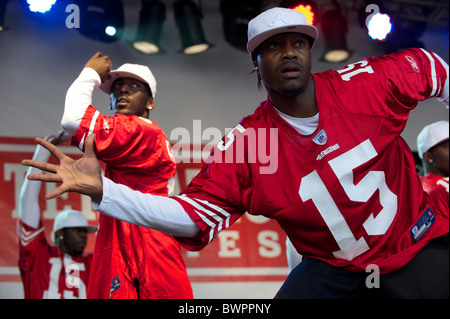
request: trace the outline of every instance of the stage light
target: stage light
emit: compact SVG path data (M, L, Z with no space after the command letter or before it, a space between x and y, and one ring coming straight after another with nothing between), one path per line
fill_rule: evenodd
M341 13L340 9L333 9L323 14L322 19L322 32L324 36L325 48L325 52L322 59L328 62L337 63L342 62L346 60L350 57L350 52L347 47L346 38L348 30L347 26L347 22L345 18Z
M29 10L32 12L37 12L44 13L49 11L56 2L58 0L27 0L27 2L29 6Z
M107 26L105 29L105 33L110 36L114 36L117 32L116 28L113 26Z
M318 21L318 9L316 4L312 1L305 0L301 1L297 0L285 0L281 2L280 7L290 8L293 10L300 12L304 14L307 20L307 23L312 25L316 25Z
M238 49L247 52L248 30L248 22L262 12L261 7L260 0L238 0L221 0L220 6L220 10L222 14L224 36L226 41L232 46Z
M382 41L386 40L386 37L392 32L393 28L389 14L375 13L369 20L367 26L368 33L371 38L377 40Z
M0 32L5 30L5 16L7 4L8 0L0 0Z
M291 9L295 10L293 11L297 11L300 12L304 14L307 20L307 23L313 25L314 21L314 13L310 5L303 5L301 4Z
M91 39L104 42L112 42L117 40L122 36L124 25L124 20L123 3L119 0L78 0L78 4L80 9L80 28L78 28L79 32L85 36Z
M174 5L175 20L180 33L184 54L189 55L197 54L207 50L212 46L206 40L201 23L202 13L193 1L189 0L177 0Z
M379 42L386 54L399 51L411 47L424 47L424 43L420 39L427 27L427 21L426 14L429 10L426 3L417 2L409 8L405 8L401 6L397 6L388 1L381 1L367 0L361 4L359 11L359 19L360 23L367 31L370 38ZM406 9L408 9L408 14L404 14Z
M141 9L138 29L135 41L133 43L133 47L140 52L147 54L155 54L160 52L161 50L159 43L163 24L166 16L166 9L164 4L158 0L143 0Z

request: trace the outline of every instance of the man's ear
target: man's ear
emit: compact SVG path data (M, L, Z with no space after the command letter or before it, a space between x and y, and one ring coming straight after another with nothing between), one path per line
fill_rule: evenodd
M54 235L55 239L54 237L55 246L58 247L60 246L61 236L62 238L63 234L62 230L59 230L55 232Z
M253 68L256 72L257 71L259 70L259 66L258 65L257 60L253 60Z
M154 101L152 97L149 97L147 101L147 103L146 107L149 111L154 109L155 106Z
M432 153L427 151L428 152L423 153L423 160L427 163L432 163L433 161L433 157Z

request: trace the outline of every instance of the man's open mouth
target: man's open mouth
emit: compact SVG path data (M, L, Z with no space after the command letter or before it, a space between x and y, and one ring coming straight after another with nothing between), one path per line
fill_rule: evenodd
M290 62L282 65L279 69L280 73L285 77L291 78L299 76L302 70L301 64Z

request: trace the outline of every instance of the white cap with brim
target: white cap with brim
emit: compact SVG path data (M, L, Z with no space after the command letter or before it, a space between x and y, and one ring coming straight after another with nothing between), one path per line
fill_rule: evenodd
M54 221L53 228L54 233L59 230L66 228L86 228L89 233L93 233L97 231L97 227L88 224L86 217L80 212L75 210L69 210L65 210L59 213L56 217Z
M272 36L282 33L290 32L301 33L313 39L313 43L311 45L311 50L318 36L318 29L312 25L308 24L305 15L297 11L285 8L276 7L265 11L250 21L248 25L248 36L247 51L251 54L259 45Z
M417 138L417 142L418 154L421 159L423 159L423 154L428 151L433 147L442 142L449 139L449 121L439 121L425 126L419 134Z
M146 66L135 64L126 63L121 66L116 70L111 71L108 78L100 85L100 89L106 93L111 95L111 89L112 85L117 79L122 78L132 78L140 81L147 84L151 91L152 97L155 98L156 92L156 80L150 69Z

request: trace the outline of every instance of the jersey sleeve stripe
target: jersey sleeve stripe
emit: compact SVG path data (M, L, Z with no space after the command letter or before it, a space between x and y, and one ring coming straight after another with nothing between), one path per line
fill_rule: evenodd
M99 115L100 115L100 112L99 111L95 111L94 115L93 116L90 124L88 136L89 135L93 133L95 128L95 124Z
M210 242L214 239L215 229L215 224L208 219L208 218L201 213L194 209L194 211L210 228L208 239L208 242ZM219 232L218 230L217 234Z
M196 202L204 206L206 206L206 208L216 212L217 213L225 219L230 217L231 215L225 210L220 207L209 202L205 200L202 200L194 198L192 199L196 201Z
M17 230L18 237L22 246L24 246L24 247L31 243L40 233L44 231L44 227L41 227L40 229L28 231L24 229L25 228L20 225L18 225Z
M438 95L438 100L440 100L442 102L446 100L447 104L446 104L448 109L449 88L449 68L448 64L438 55L439 54L433 53L444 69L445 71L445 81L442 87L442 89L440 93Z
M200 218L210 229L209 235L208 242L210 242L224 229L229 228L231 215L223 209L217 206L206 201L192 198L183 195L181 196L177 196L177 198L182 200L188 204L194 207L193 212L195 212Z
M83 150L85 139L94 132L95 126L95 124L100 113L97 109L92 117L90 124L88 133L83 135L83 137L80 142L79 145L79 149L82 150Z
M224 218L218 214L212 211L207 209L202 205L201 205L194 200L185 196L181 196L177 197L179 198L186 202L195 208L197 208L193 210L198 214L199 214L201 210L201 214L212 218L208 220L210 220L216 224L218 224L222 222ZM203 219L203 217L199 215L202 219Z
M438 89L438 81L436 69L436 64L434 59L430 53L423 49L421 49L423 53L427 56L430 62L431 69L432 87L432 91L429 97L432 97L437 95Z

